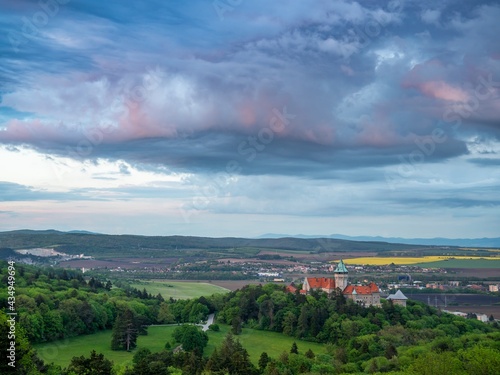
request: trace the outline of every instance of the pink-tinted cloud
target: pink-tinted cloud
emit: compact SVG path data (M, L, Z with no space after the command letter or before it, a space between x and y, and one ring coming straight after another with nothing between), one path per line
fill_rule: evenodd
M424 82L416 86L424 95L438 99L449 101L461 102L465 102L468 98L467 93L463 90L457 87L455 87L443 81L431 81L427 82Z

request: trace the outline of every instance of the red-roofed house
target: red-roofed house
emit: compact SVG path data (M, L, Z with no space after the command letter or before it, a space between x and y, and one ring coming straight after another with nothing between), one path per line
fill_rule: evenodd
M286 288L286 290L287 292L295 294L296 293L298 289L293 285L288 285ZM302 289L298 292L301 294L307 294L307 292L303 289Z
M323 277L319 278L312 277L306 277L303 284L303 288L307 293L311 290L315 290L320 289L327 293L332 293L336 289L335 280L332 278Z
M288 285L286 288L286 291L291 293L295 293L297 290L297 288L296 287L292 285Z
M367 306L380 306L380 291L378 287L375 283L371 282L371 283L365 286L359 285L349 285L344 289L343 293L346 297L351 299L355 302L362 305Z

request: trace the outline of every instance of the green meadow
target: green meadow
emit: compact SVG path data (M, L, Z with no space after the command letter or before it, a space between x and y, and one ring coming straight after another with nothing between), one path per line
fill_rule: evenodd
M284 351L289 352L294 341L298 347L299 353L305 353L309 348L316 354L324 354L326 348L324 344L302 341L277 332L264 331L260 330L243 328L242 333L234 337L239 340L248 352L252 361L257 364L261 353L265 351L271 358L276 358ZM230 332L230 326L224 325L220 325L221 330L218 332L213 332L209 331L209 342L203 354L210 355L216 347L219 347L228 332Z
M137 281L131 284L132 287L141 290L146 289L148 293L154 295L161 294L164 299L167 299L171 297L175 299L184 299L197 298L203 296L209 296L216 293L225 293L229 291L228 289L219 286L204 282L183 282L164 280L156 280L148 281Z
M68 366L73 357L83 355L88 357L90 352L95 349L99 353L103 353L105 357L111 360L116 364L122 364L132 363L134 352L116 351L111 351L111 341L112 331L108 330L89 335L84 335L56 341L48 343L34 345L40 357L45 361L49 363L53 362L58 365L64 367ZM153 351L159 351L163 349L167 341L171 341L171 335L175 327L171 326L156 326L148 328L148 335L138 337L137 347L146 347Z
M52 362L65 368L74 356L79 356L83 355L87 357L92 350L102 354L116 364L126 365L132 363L132 359L135 352L114 351L110 350L111 338L111 330L94 334L75 337L34 346L41 358L48 363ZM266 351L270 357L276 358L284 351L289 352L294 340L297 344L300 354L310 349L316 354L325 353L325 345L316 343L301 341L278 333L244 328L241 334L236 337L248 351L252 360L256 365L262 352ZM159 351L163 349L167 341L172 342L172 333L176 326L153 326L148 329L148 336L139 336L137 346L139 348L148 348L153 352ZM226 335L230 330L230 326L220 325L221 330L217 332L208 331L209 339L208 345L205 349L204 355L209 356L215 348L220 346Z

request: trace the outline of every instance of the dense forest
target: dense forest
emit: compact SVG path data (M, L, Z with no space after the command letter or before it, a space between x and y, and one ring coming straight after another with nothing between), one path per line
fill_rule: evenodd
M16 265L16 307L18 318L16 341L18 362L15 374L113 374L113 364L99 353L80 353L65 370L42 362L30 345L78 335L94 333L100 330L113 329L113 345L116 350L135 350L133 365L124 374L303 374L378 373L407 374L496 374L500 364L500 330L497 322L485 323L444 313L419 302L408 301L408 307L403 307L384 301L381 308L373 307L365 308L346 300L340 293L330 296L318 291L306 296L286 292L282 286L273 284L248 286L238 291L188 300L163 300L162 295L153 296L148 293L106 280L88 279L81 272L69 270ZM213 312L217 314L217 323L230 325L232 332L210 356L204 355L203 349L209 337L195 326L180 326L174 336L175 342L167 344L162 352L152 353L146 348L134 348L137 335L147 334L147 325L162 323L197 323ZM247 352L237 339L242 327L279 332L297 340L308 340L325 344L325 353L300 353L293 346L277 358L271 358L263 351L257 366L252 363ZM6 311L9 305L7 287L0 290L0 329L2 352L7 351L9 343L7 339L8 328ZM3 285L8 285L7 263L2 262L0 277ZM0 373L9 373L10 368L2 361Z

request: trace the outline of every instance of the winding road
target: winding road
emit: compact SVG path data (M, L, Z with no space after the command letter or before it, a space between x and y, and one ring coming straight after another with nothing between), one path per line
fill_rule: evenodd
M204 331L204 332L208 330L210 325L213 324L214 320L214 318L215 314L213 313L211 314L209 314L207 321L204 325L199 325L202 327L202 331Z

